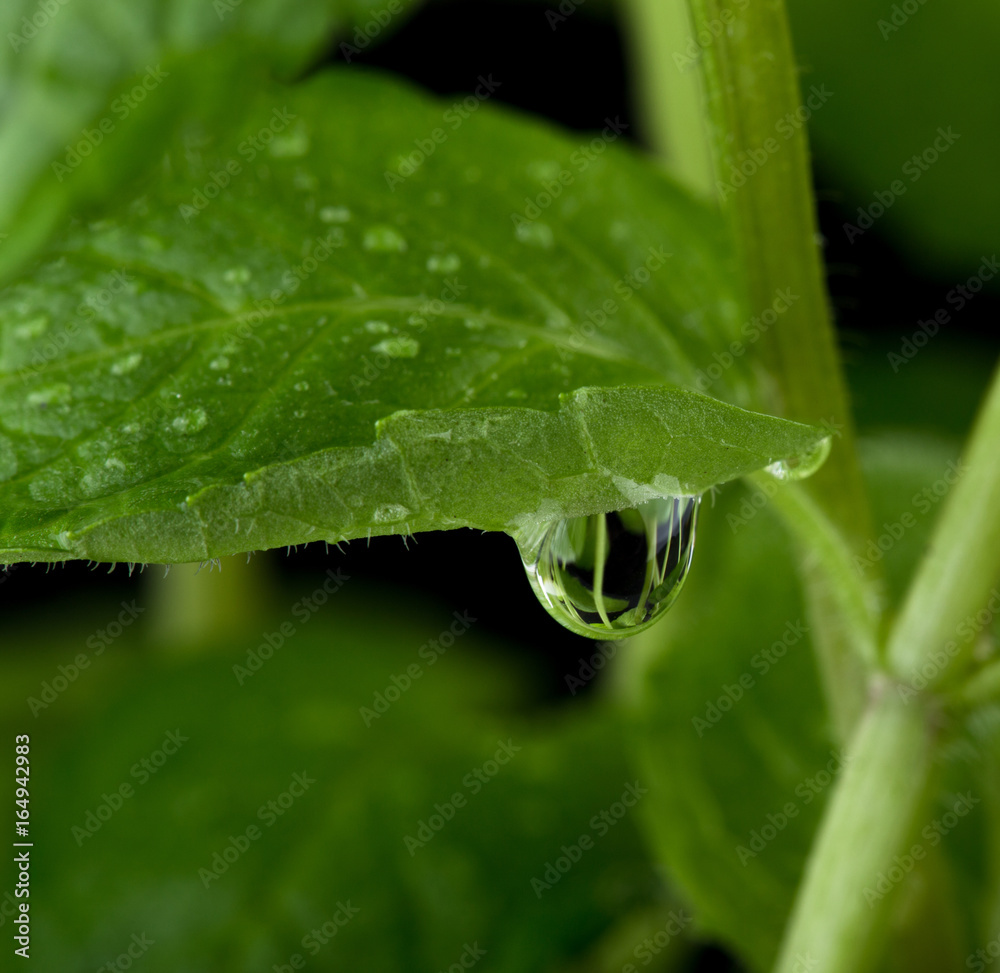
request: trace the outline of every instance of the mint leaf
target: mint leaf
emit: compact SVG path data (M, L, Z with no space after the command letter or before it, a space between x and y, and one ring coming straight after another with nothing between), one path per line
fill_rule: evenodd
M35 0L9 0L0 11L0 191L0 276L5 274L42 241L61 213L78 202L114 192L123 180L162 155L165 140L184 117L194 112L208 124L223 122L232 93L260 85L272 71L284 77L295 75L335 37L349 38L352 26L372 23L364 44L399 22L416 0L302 0L290 6L280 0L205 0L196 4L175 0L80 0L40 3Z
M718 218L615 145L615 123L583 146L492 108L434 102L385 79L334 71L250 102L223 136L195 129L131 200L94 223L69 227L30 274L1 293L0 464L0 558L184 561L285 544L468 525L492 530L628 506L657 494L690 493L815 449L822 431L752 413L681 388L716 380L719 392L742 402L754 396L748 343L723 374L712 353L751 334L741 323Z

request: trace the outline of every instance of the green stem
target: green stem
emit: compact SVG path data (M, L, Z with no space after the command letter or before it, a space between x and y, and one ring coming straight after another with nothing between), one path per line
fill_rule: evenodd
M802 551L801 566L812 628L811 639L817 653L827 705L840 740L847 740L864 708L867 676L877 665L877 640L880 602L877 590L860 577L853 566L850 550L842 535L833 525L813 498L798 484L776 486L768 474L760 473L750 478L766 493L773 493L775 507L797 540Z
M892 892L881 897L877 886L879 875L891 867L893 855L900 854L925 802L930 778L930 741L923 707L905 703L887 680L879 678L872 703L857 728L847 753L847 763L815 839L776 968L776 973L797 973L805 968L820 973L863 973L877 961L891 929L887 914L893 903Z
M697 63L688 50L695 41L687 0L629 0L625 5L626 25L629 30L635 83L644 135L654 153L664 160L674 176L697 194L705 196L714 195L711 157L704 111L704 100Z
M943 506L928 551L921 564L890 637L888 649L889 663L900 678L908 679L927 663L936 671L928 678L931 686L941 681L949 671L959 671L958 662L938 666L935 661L950 643L968 652L970 645L959 646L959 627L967 616L976 614L990 599L990 592L1000 571L1000 373L998 369L977 420L958 471L959 477Z
M804 128L780 124L802 106L783 0L755 0L742 9L726 0L689 0L696 23L729 25L715 32L703 53L705 85L712 130L717 189L734 227L734 236L745 274L750 311L758 315L772 306L779 291L791 294L790 306L756 344L775 384L765 405L771 411L799 421L830 424L841 433L827 464L811 481L809 490L819 499L831 519L856 546L870 538L868 502L859 471L847 395L828 306L814 210L807 144Z

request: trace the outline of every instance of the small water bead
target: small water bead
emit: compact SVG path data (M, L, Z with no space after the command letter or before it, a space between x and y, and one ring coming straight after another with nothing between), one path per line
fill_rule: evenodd
M310 145L309 135L304 126L300 123L294 125L288 130L274 136L268 147L269 153L273 158L297 158L303 156L309 151Z
M697 514L700 501L699 497L673 497L649 501L631 509L591 516L559 520L518 536L518 543L530 583L541 603L557 621L576 633L595 639L625 638L647 628L674 603L687 575L693 554Z
M525 220L517 225L514 236L521 242L542 249L551 249L554 244L554 237L552 229L545 223Z
M40 409L44 409L68 405L72 399L72 387L66 383L58 383L35 390L27 395L27 405Z
M48 315L38 315L27 321L17 324L13 329L14 337L20 340L31 340L41 337L49 327L50 321Z
M384 353L391 358L413 358L419 353L420 345L418 341L408 336L402 335L384 339L371 347L371 351Z
M814 448L800 456L777 461L766 467L766 471L779 480L794 481L804 479L814 474L825 462L828 457L832 447L832 438L828 436L816 444Z
M391 327L387 322L379 320L370 320L365 322L364 327L367 332L373 334L387 334L391 332Z
M362 241L362 246L366 251L375 252L397 253L404 252L407 248L407 242L399 231L389 225L380 225L371 227L365 231Z
M228 284L244 284L250 281L252 276L250 269L245 266L238 266L226 270L223 275L223 280Z
M453 273L459 270L461 266L461 259L457 254L451 253L442 255L436 254L429 256L426 262L426 267L429 271L441 273Z
M337 224L349 222L351 218L351 212L347 207L341 206L324 206L320 210L318 215L321 221L325 223Z
M172 427L177 431L185 435L192 435L204 429L208 422L208 416L204 409L200 407L196 407L187 411L173 420Z
M294 384L293 388L295 391L302 392L308 391L310 387L308 381L299 381Z
M111 374L118 376L123 376L129 374L139 367L143 359L143 355L138 352L133 352L127 356L114 362L111 366Z
M225 355L219 355L211 360L209 363L209 369L216 371L224 371L230 367L230 359Z

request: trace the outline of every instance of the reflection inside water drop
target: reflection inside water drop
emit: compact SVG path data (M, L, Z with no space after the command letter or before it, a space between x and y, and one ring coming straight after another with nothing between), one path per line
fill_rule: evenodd
M529 580L538 598L554 618L572 631L596 639L625 638L646 628L673 604L687 575L693 552L699 497L654 499L635 508L592 516L560 520L518 540Z

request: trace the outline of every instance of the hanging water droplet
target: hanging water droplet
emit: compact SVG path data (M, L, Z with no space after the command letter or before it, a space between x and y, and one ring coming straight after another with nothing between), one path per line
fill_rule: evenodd
M766 467L766 471L779 480L795 481L809 477L821 467L828 457L832 447L832 438L828 436L821 440L810 450L801 456L775 461Z
M624 638L647 628L673 604L686 578L693 552L699 497L655 499L628 510L561 520L522 533L517 539L530 584L543 605L556 620L577 634L596 639Z
M404 252L407 248L407 243L404 237L395 228L386 225L372 226L365 231L362 241L363 248L368 251L379 252Z

